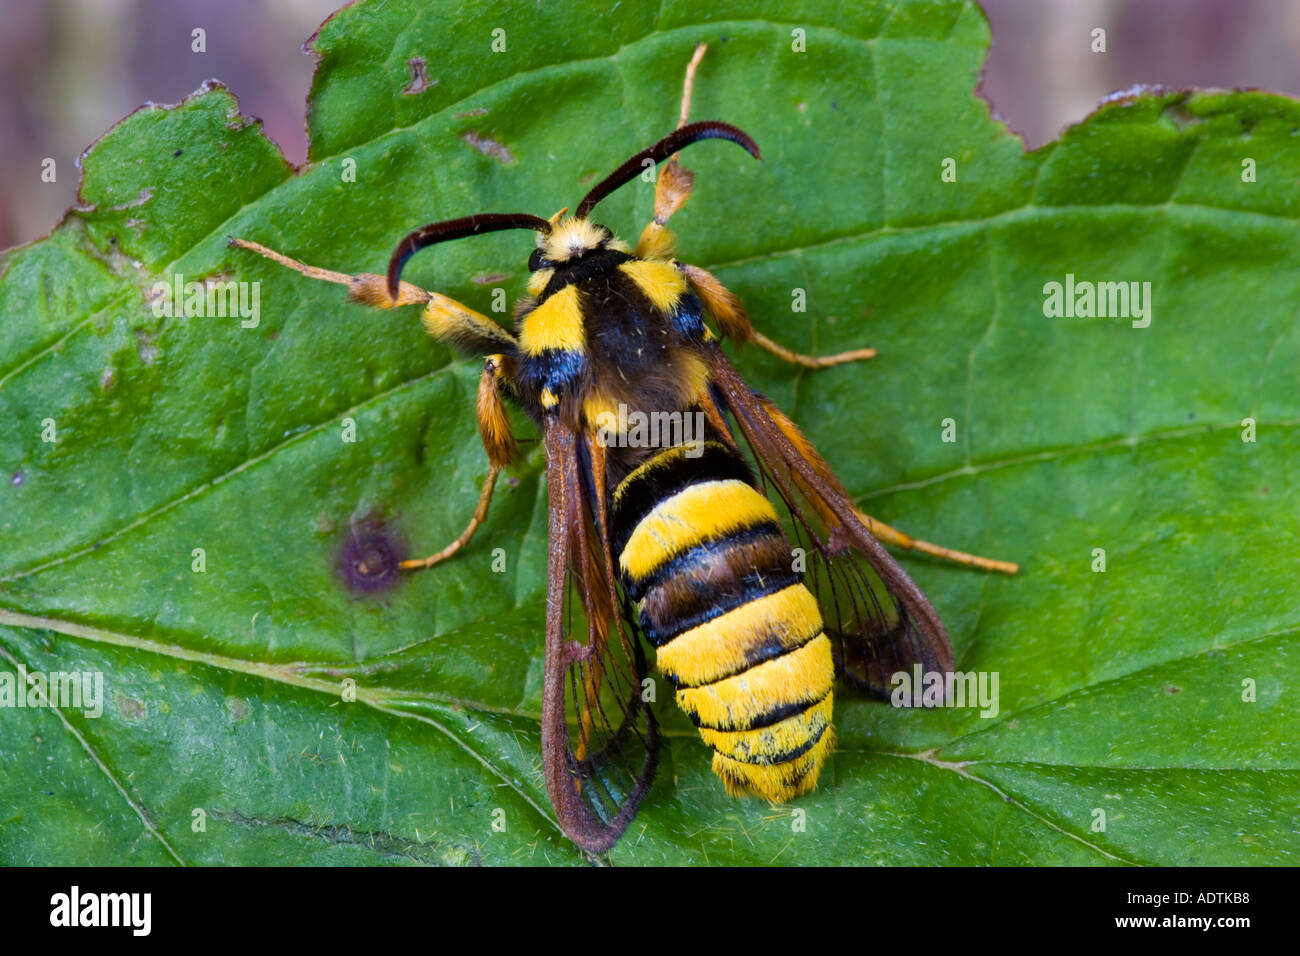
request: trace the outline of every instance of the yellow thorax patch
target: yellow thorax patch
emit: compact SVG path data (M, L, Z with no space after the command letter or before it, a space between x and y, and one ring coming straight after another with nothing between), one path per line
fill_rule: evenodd
M686 290L685 279L671 262L652 260L636 260L623 263L619 267L651 301L658 310L666 313L671 311Z
M528 355L537 355L546 350L560 350L583 351L585 347L585 327L576 285L569 285L553 295L526 316L520 334L520 345Z

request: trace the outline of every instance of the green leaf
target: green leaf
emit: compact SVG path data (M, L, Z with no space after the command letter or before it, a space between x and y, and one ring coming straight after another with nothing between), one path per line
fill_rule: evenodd
M1296 863L1300 854L1300 661L1298 451L1300 106L1263 92L1146 92L1109 103L1053 144L1028 155L973 92L991 37L973 2L824 5L624 2L609 14L506 2L487 9L413 1L359 3L328 20L312 44L320 62L309 102L310 162L295 173L222 87L124 119L85 156L81 202L48 237L0 259L0 671L102 673L103 715L72 707L0 709L0 861L8 863L582 863L556 826L541 781L539 735L546 516L540 449L534 444L472 545L450 562L374 595L352 592L338 571L341 548L380 527L413 554L441 548L468 520L487 468L471 414L478 368L427 339L412 308L378 312L225 242L236 234L340 272L381 271L397 239L421 222L479 211L554 212L675 123L682 70L696 42L708 40L692 114L745 127L763 147L761 165L726 145L694 147L695 197L673 221L684 258L711 269L744 299L760 328L791 347L819 353L872 344L881 354L869 364L806 373L750 349L736 359L743 374L794 415L868 512L927 540L1022 563L1014 579L902 556L947 623L962 670L999 674L999 712L910 710L839 698L839 746L816 793L784 808L726 798L696 734L666 696L657 705L669 735L655 787L611 859L619 863ZM507 232L441 247L411 261L408 278L490 312L492 287L522 293L527 241ZM1045 284L1076 280L1151 282L1151 322L1045 316ZM155 282L259 282L259 319L155 315ZM602 219L633 238L651 214L653 186L636 182L601 206ZM791 312L793 289L807 290L807 312Z

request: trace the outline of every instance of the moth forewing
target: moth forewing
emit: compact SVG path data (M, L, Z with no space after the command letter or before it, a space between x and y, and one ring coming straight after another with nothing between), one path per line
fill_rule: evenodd
M626 633L620 607L609 603L613 588L606 580L606 560L597 541L578 455L579 436L556 418L545 423L549 511L548 587L542 721L543 777L563 831L588 853L602 853L612 847L635 814L653 776L659 748L658 725L641 692L647 666L643 654Z
M842 677L875 696L888 696L888 676L919 663L925 670L952 671L955 662L947 632L930 602L888 552L870 534L840 482L792 424L775 420L768 404L744 382L719 347L710 351L711 376L723 403L807 539L810 579L822 602L828 633L837 643L837 663ZM892 600L892 607L880 601L870 579L853 566L859 555Z

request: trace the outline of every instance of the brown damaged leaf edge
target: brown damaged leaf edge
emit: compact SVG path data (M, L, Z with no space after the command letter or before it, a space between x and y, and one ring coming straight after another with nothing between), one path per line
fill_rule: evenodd
M82 220L101 211L98 204L89 201L84 194L85 182L85 162L101 143L116 132L122 125L141 113L176 111L203 97L214 94L223 96L229 100L228 114L233 118L226 126L231 129L257 128L260 133L274 148L288 178L297 175L304 169L289 162L280 146L264 132L262 119L243 112L240 108L238 96L219 80L209 79L204 81L194 90L175 103L156 103L147 101L111 125L82 151L77 162L80 175L75 203L67 209L48 232L0 251L0 259L6 260L10 254L51 238L59 229L69 225L74 220ZM124 211L129 208L146 208L154 195L155 186L144 186L136 197L106 207L110 211ZM121 253L92 246L99 259ZM0 279L4 276L8 266L8 261L0 261ZM177 158L178 152L173 149L168 154L168 159Z

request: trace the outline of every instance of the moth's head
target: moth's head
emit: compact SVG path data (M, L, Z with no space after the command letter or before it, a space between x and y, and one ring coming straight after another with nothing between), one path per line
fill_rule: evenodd
M550 232L538 232L536 246L529 259L529 268L532 272L566 265L575 262L590 253L606 249L612 249L627 253L632 252L628 244L616 238L609 228L585 218L565 217L563 210L550 219L552 226Z

